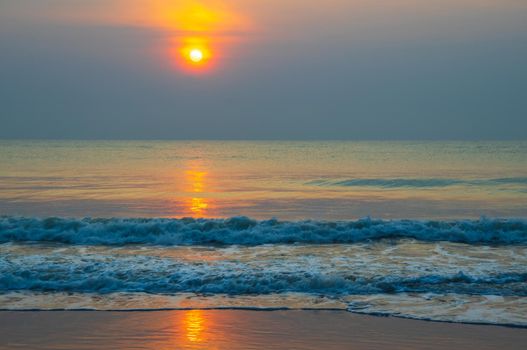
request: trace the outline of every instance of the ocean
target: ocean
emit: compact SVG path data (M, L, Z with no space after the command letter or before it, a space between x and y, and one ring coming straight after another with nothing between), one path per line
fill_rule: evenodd
M336 309L359 313L442 321L509 325L527 327L527 142L491 142L193 141L16 141L0 141L0 310L151 310L208 308L281 309Z

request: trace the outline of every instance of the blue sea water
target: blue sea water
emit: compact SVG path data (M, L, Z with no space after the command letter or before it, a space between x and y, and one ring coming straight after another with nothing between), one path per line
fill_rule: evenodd
M191 308L306 308L343 309L354 312L447 321L527 326L527 142L275 142L1 141L0 156L0 309L49 309L144 310Z

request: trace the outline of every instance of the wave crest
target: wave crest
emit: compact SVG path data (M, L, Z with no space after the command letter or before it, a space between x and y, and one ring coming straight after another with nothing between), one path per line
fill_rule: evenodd
M68 244L111 245L141 244L158 245L241 245L286 244L299 243L310 244L353 243L372 240L408 238L425 241L447 241L474 244L527 244L527 220L517 219L491 219L443 221L397 220L379 220L368 218L352 221L280 221L275 219L259 221L244 217L236 217L224 219L160 219L122 218L100 219L32 218L5 216L0 218L0 243L33 241L42 242L56 242Z

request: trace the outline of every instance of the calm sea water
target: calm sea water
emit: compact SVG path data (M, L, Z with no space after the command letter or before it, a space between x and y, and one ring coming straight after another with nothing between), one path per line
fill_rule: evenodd
M310 142L0 141L0 215L0 305L2 309L157 309L210 307L279 308L336 308L356 312L450 321L527 325L527 142Z
M191 142L60 141L54 142L20 141L0 141L0 211L4 214L15 214L28 216L107 217L227 217L243 215L259 219L277 218L291 220L306 219L347 220L370 216L378 218L478 218L482 215L494 217L527 217L527 142L468 143L464 142Z

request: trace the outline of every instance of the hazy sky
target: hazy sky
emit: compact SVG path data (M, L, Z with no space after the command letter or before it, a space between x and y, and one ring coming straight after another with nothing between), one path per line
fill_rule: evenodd
M26 138L311 139L525 139L527 134L527 0L287 0L0 0L0 138Z

